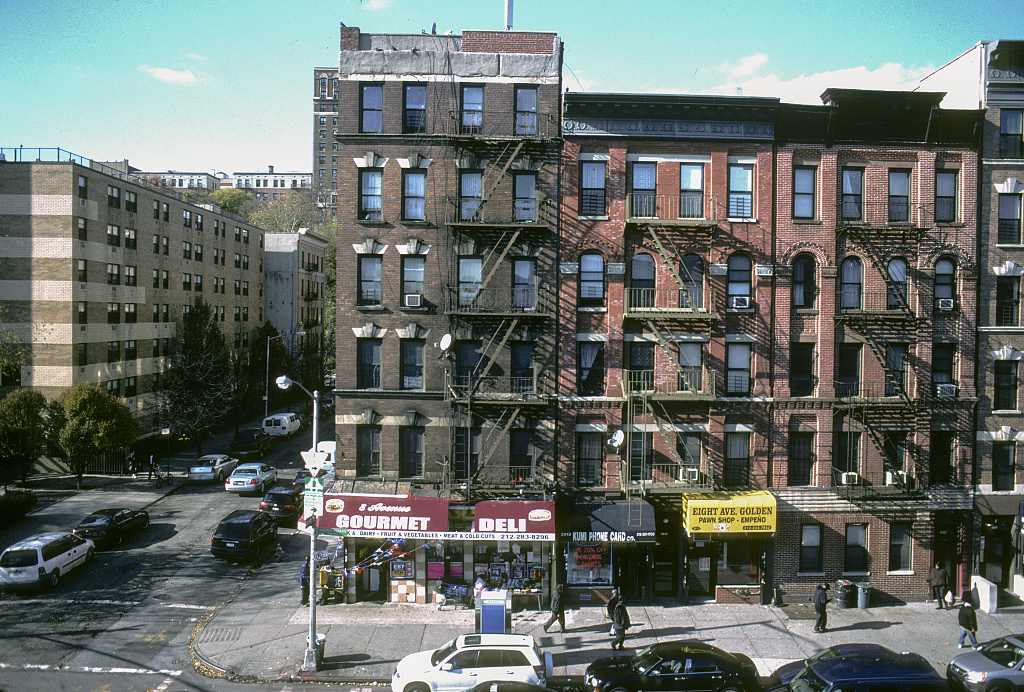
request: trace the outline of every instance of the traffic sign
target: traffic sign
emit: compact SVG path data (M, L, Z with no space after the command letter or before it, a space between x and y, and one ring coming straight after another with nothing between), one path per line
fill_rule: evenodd
M300 452L300 455L304 461L306 468L310 471L313 476L317 476L323 468L329 457L328 452L319 452L310 450Z

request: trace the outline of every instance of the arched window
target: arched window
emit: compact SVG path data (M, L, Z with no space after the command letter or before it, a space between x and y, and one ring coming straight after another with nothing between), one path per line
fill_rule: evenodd
M816 297L816 268L814 259L809 255L800 255L795 258L793 265L792 286L792 306L798 308L810 308L814 306Z
M680 266L680 273L683 285L680 295L680 306L698 309L704 308L704 294L704 263L701 257L694 254L687 254L682 259Z
M731 256L728 261L728 307L743 309L751 307L751 297L752 263L750 257L744 254L737 253Z
M949 258L942 258L937 261L935 266L934 287L935 307L940 310L952 310L955 306L956 285L955 287L956 264Z
M603 256L595 252L587 252L580 256L578 282L579 286L578 307L605 307L605 269Z
M627 307L652 308L655 304L655 262L652 256L646 253L638 253L632 257L630 272L629 301Z
M859 259L850 257L842 261L840 275L840 309L860 309L861 305L862 283L862 266Z
M908 304L907 263L903 258L894 258L888 263L887 300L887 310L906 309Z

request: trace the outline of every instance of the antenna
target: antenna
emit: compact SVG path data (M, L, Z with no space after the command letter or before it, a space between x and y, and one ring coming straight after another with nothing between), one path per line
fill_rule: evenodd
M624 440L624 434L622 430L616 430L608 441L608 445L609 444L613 446L617 449L623 444Z
M442 352L446 352L450 347L452 342L452 338L451 334L445 333L441 338L438 345Z
M505 30L510 31L513 29L513 6L514 0L505 0Z

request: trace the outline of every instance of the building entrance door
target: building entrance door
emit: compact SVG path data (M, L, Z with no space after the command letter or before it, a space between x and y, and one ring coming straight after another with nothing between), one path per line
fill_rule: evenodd
M689 546L687 577L688 592L690 597L702 600L712 595L715 588L715 575L717 559L716 552L716 545L710 541L698 541L695 546Z

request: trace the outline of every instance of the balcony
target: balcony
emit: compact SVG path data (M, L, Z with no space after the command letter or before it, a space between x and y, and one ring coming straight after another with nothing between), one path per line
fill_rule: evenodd
M691 319L706 320L714 318L715 292L710 286L705 294L697 295L689 295L677 287L670 288L625 288L623 318L684 320ZM694 293L701 289L695 287Z
M701 491L710 491L715 489L712 477L700 469L699 463L655 462L642 466L639 470L639 476L628 473L623 474L623 490L641 488L646 492L656 493L660 491L678 492L682 490Z
M836 319L866 317L894 319L912 319L922 312L915 309L916 298L910 295L909 287L903 288L903 305L899 299L899 294L893 289L874 291L862 291L860 284L851 286L840 286L836 296Z
M865 382L850 380L841 380L834 383L837 406L850 405L848 406L867 405L898 406L907 405L908 401L916 396L916 386L890 381L869 381Z
M486 200L476 197L447 197L445 218L448 225L485 227L492 226L504 227L509 226L534 226L543 228L554 224L554 218L551 212L552 207L544 201L522 198L516 199L501 196Z
M861 468L857 471L850 471L843 467L832 466L832 488L839 496L849 499L885 499L897 496L919 496L924 494L916 477L912 474L894 469L864 468L863 464L851 464Z
M683 193L676 195L665 195L643 192L633 192L626 195L625 218L626 225L635 224L690 226L694 227L713 226L717 223L717 196Z
M650 396L653 400L696 401L707 401L715 398L715 374L706 368L683 367L681 373L675 369L645 370L622 370L622 388L625 396Z
M460 286L447 286L446 312L452 314L489 316L551 317L551 308L541 298L535 286L477 288L474 284L464 284Z
M518 139L555 140L561 138L561 126L557 115L537 112L481 110L452 110L446 123L446 134L451 137L485 140L492 139Z
M314 291L307 291L303 296L305 300L310 302L319 300L320 296L318 292Z
M497 375L481 376L450 374L446 376L445 400L451 402L480 404L493 403L497 404L510 403L517 405L526 404L547 404L547 395L540 393L538 377L534 374L523 376Z
M837 228L860 227L875 229L901 229L934 227L935 223L935 211L932 205L913 204L905 200L895 198L885 202L865 202L861 196L846 195L843 200L837 203L836 214Z

